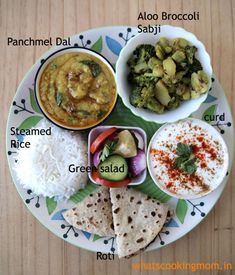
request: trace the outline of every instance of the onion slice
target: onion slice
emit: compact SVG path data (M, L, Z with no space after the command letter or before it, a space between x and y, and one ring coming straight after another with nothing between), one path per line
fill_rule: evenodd
M142 136L137 130L133 130L132 133L133 134L137 141L137 146L139 149L144 150L144 140Z
M138 148L137 155L129 159L129 170L131 173L133 177L135 177L142 173L146 168L146 156L144 151Z
M100 156L101 154L103 149L99 149L101 150L97 150L94 155L93 158L93 165L97 168L100 162Z

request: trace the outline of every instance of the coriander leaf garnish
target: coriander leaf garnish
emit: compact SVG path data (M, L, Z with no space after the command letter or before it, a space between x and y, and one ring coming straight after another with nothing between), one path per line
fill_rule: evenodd
M196 159L193 153L192 146L193 145L190 145L182 143L178 143L177 146L176 152L178 156L175 160L174 163L173 168L180 168L186 172L186 173L191 175L192 174L196 172L197 168L196 163Z
M109 156L113 153L116 147L118 142L118 137L117 139L109 140L105 143L104 147L101 154L100 159L102 162Z
M191 175L192 174L196 172L197 168L198 167L194 164L192 165L188 165L186 166L185 164L184 168L185 172Z
M100 154L100 159L102 162L108 157L110 153L109 148L107 144L106 143L103 149L101 156Z
M79 110L77 111L79 115L80 114L82 116L87 117L91 115L92 114L88 111L84 110Z
M178 143L177 146L177 150L176 148L177 155L186 157L191 155L192 153L192 147L193 146L182 143Z
M56 102L58 106L60 106L62 102L63 98L63 94L59 92L58 94L57 92L56 98Z
M183 157L179 156L181 157L177 157L175 160L173 168L180 168L181 167L181 163L182 165L186 160L187 162L187 157Z
M90 69L93 77L95 78L100 74L102 70L100 65L97 63L93 61L89 60L84 60L79 62L85 65L89 66Z

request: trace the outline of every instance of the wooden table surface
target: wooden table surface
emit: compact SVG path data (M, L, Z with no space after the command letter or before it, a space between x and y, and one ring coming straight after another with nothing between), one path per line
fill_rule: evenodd
M180 0L145 1L129 0L116 1L112 0L73 0L69 1L57 0L27 0L0 0L0 83L1 103L0 135L1 139L0 198L0 275L31 275L48 274L52 275L69 274L95 275L118 274L181 274L173 271L134 271L131 267L131 263L140 261L151 262L220 262L231 262L235 267L235 240L234 227L235 191L233 179L235 175L234 169L229 181L219 201L205 220L191 232L176 242L156 251L137 256L129 260L97 261L96 254L75 247L58 238L41 225L31 214L27 209L18 194L11 179L5 155L5 129L9 108L17 87L27 71L48 48L44 47L19 47L7 46L7 36L18 38L44 38L61 36L66 37L90 28L112 25L137 25L138 11L159 12L165 11L175 13L200 11L200 21L166 21L165 23L182 26L196 34L200 40L204 42L211 57L214 71L222 85L224 89L233 111L235 107L234 87L235 83L234 55L235 31L234 27L235 9L235 1L231 0ZM202 271L194 274L235 274L235 272ZM182 274L191 274L186 271ZM153 21L149 23L157 23Z

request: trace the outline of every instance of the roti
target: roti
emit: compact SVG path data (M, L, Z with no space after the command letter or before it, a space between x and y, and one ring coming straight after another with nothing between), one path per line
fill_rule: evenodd
M168 206L144 194L129 187L123 188L114 188L110 189L114 227L116 238L118 254L119 258L125 257L128 258L137 254L148 246L156 237L162 228L167 218Z
M63 213L63 215L66 221L77 229L86 231L101 236L115 236L114 231L112 215L110 196L109 189L103 186L101 186L83 200L77 204L72 208Z

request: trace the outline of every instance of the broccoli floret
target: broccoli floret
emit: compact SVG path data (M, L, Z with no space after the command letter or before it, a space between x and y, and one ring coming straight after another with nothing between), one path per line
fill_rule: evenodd
M168 110L172 110L177 108L180 104L180 99L176 96L174 97L172 97L170 102L169 103L167 107Z
M137 73L136 75L135 73L131 71L128 75L128 82L132 84L135 84L135 78L137 77Z
M131 105L133 105L135 107L142 107L144 106L144 102L142 96L141 97L141 92L142 88L140 87L136 87L131 91L130 100Z
M147 44L143 44L139 46L135 49L134 54L137 58L138 59L138 63L147 62L148 62L148 61L151 57L155 56L155 47L153 45Z
M131 72L137 73L139 74L152 71L148 64L149 59L155 55L155 51L153 46L151 45L141 45L137 47L133 54L128 61L127 64L129 67Z
M137 63L139 64L135 65L133 69L135 73L143 73L149 71L150 71L150 70L147 63L145 62L141 62L143 63Z
M147 75L141 75L136 77L135 79L135 83L140 86L142 87L146 87L155 86L153 85L157 82L158 78L156 76L149 74L150 75L145 76Z
M144 81L146 81L146 77L143 75L137 75L133 80L135 84L141 87L147 86L145 85L148 84Z
M186 46L185 49L185 53L189 64L192 64L193 62L194 56L197 50L198 49L194 46Z
M195 58L194 58L193 62L189 67L189 71L188 69L187 76L190 77L191 77L192 73L197 72L204 69L202 67L200 61Z
M149 98L154 96L154 90L152 86L148 87L144 87L141 91L141 96L143 99L144 105L145 107Z
M152 87L157 82L158 78L151 73L146 73L141 75L133 74L135 73L130 73L128 79L129 81L137 86L142 87Z
M153 97L154 95L153 87L146 87L142 88L138 87L136 87L132 90L131 94L130 99L131 104L136 107L146 107L147 101L148 101L149 97Z
M127 62L127 64L132 72L132 70L134 70L135 65L136 67L137 61L136 57L132 56L131 56Z

